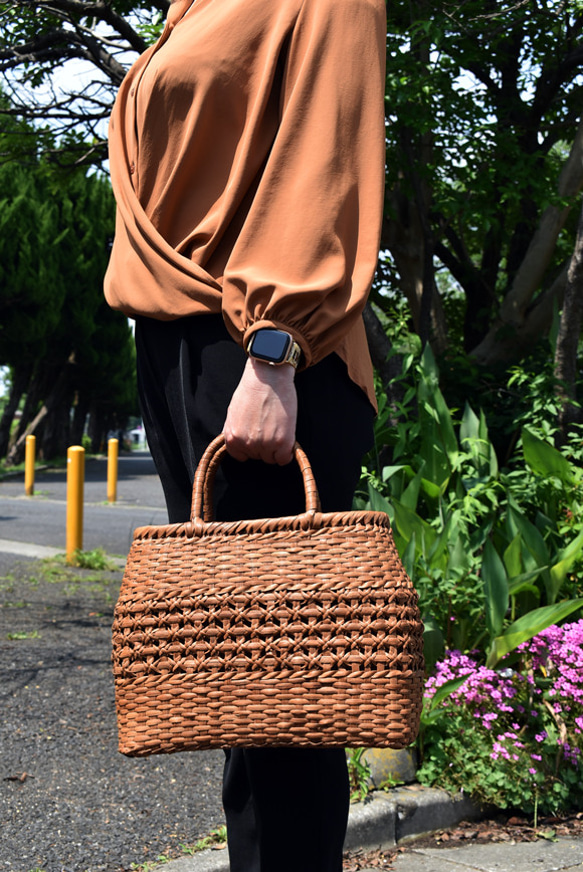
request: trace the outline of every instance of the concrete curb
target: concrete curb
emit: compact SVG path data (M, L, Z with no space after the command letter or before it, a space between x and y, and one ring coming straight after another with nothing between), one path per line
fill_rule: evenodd
M29 543L13 540L0 539L0 552L14 554L19 556L42 559L47 558L53 558L64 552L63 548L60 549L49 546L37 545Z
M345 850L371 850L381 847L388 848L412 839L454 826L463 820L477 819L482 812L466 797L460 796L453 798L444 791L415 784L405 787L392 789L386 792L373 792L366 801L351 805L345 846ZM206 849L195 855L170 861L153 868L152 872L223 872L229 872L228 852L224 848L220 850Z
M65 553L65 548L57 548L50 546L36 545L19 541L13 540L0 539L0 553L13 554L21 557L39 559L51 559L57 557L63 557ZM127 561L127 557L122 557L105 554L106 559L119 570L124 570Z

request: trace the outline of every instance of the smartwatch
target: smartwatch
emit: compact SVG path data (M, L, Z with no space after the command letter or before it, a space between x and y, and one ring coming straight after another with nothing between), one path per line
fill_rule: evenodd
M299 344L295 342L291 334L275 328L263 328L256 331L252 336L247 348L247 352L250 357L275 365L290 364L296 369L300 361L301 351Z

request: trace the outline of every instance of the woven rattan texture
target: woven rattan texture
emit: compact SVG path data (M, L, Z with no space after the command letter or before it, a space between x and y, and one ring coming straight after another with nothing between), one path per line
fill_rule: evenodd
M423 675L422 628L414 590L400 563L385 514L369 512L322 514L312 510L292 518L223 523L194 520L186 524L136 530L113 623L113 659L121 752L134 755L213 747L274 745L404 747L415 738L421 709Z

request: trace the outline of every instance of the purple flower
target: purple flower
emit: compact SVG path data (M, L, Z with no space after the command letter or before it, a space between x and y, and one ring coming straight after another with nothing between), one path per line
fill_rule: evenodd
M464 682L438 704L447 716L444 729L449 722L459 736L466 730L468 737L474 733L491 748L490 758L507 772L515 772L522 760L531 761L529 774L547 778L544 773L554 768L557 752L561 751L566 763L583 769L583 625L583 620L562 626L552 626L520 646L521 660L519 665L514 661L511 669L503 660L498 671L479 664L479 652L463 653L459 651L448 652L426 684L425 697L430 700L437 689L449 681L462 678ZM533 762L548 764L538 773ZM565 738L559 741L557 734Z

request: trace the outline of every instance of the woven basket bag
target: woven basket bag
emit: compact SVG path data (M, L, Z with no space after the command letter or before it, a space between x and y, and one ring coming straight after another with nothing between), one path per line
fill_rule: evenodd
M423 630L414 589L400 562L385 513L366 511L322 513L312 471L304 452L296 445L294 454L303 474L307 511L294 517L216 523L212 519L212 482L225 447L223 437L217 437L207 449L195 473L191 522L136 529L115 611L113 630L113 659L120 752L133 756L217 747L250 746L404 747L414 740L418 729L423 687Z

